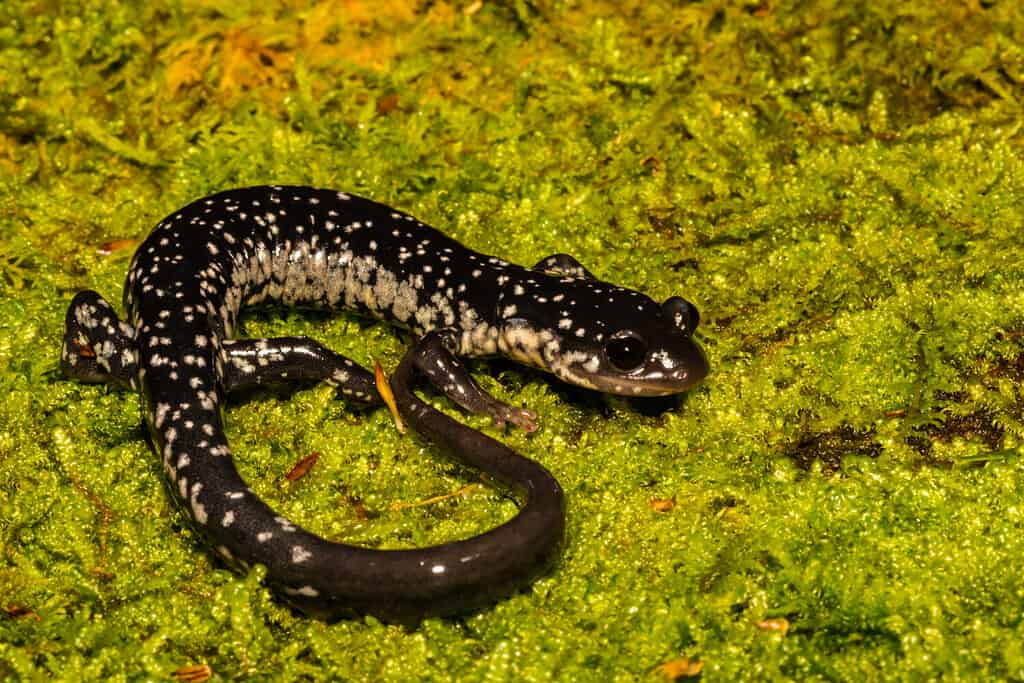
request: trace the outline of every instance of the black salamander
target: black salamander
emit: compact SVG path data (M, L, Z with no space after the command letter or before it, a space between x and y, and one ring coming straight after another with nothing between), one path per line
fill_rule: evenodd
M153 446L162 459L173 493L220 556L237 569L264 564L269 585L303 611L330 618L360 612L400 617L451 613L480 606L527 584L549 565L563 537L565 504L560 486L543 467L421 402L411 390L415 374L421 374L462 408L533 431L535 414L492 398L474 382L459 358L500 355L550 372L567 382L604 392L638 396L667 395L687 390L706 375L709 365L692 335L699 321L696 307L676 296L659 304L643 294L600 281L567 254L551 255L530 269L472 251L407 214L340 191L275 186L232 190L195 201L161 221L134 254L124 292L127 323L94 291L79 292L68 309L61 363L64 374L82 381L111 382L140 392ZM221 410L225 395L239 388L285 381L327 381L351 401L380 404L373 374L308 338L233 339L239 308L264 301L354 310L408 328L418 337L390 380L399 412L419 434L517 490L526 500L515 518L477 537L422 549L373 550L327 541L277 514L256 496L237 473L224 433Z

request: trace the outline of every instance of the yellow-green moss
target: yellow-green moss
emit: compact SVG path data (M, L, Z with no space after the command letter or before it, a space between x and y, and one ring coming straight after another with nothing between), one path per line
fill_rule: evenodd
M1024 677L1023 465L1024 409L1024 135L1024 9L1009 0L953 3L749 2L286 2L254 3L7 0L0 9L0 679L166 679L181 666L208 663L217 679L472 680L657 680L661 663L684 657L702 662L706 680L781 679L851 680ZM661 298L678 293L697 302L714 374L680 402L637 403L594 396L502 362L479 363L476 374L488 389L542 413L542 431L500 437L552 470L569 495L569 541L561 564L530 591L462 620L428 620L415 630L359 619L326 626L275 604L255 573L241 578L215 565L168 501L132 395L66 381L55 371L64 313L73 292L88 286L117 301L132 245L165 213L212 190L261 182L303 183L347 189L401 207L483 251L528 264L551 252L570 251L597 274ZM355 412L322 386L285 397L257 393L228 408L229 435L243 473L268 501L322 534L380 547L409 547L472 535L514 514L511 502L484 485L431 505L401 506L459 490L479 477L437 458L417 440L397 437L385 411ZM247 315L246 334L308 334L365 363L394 367L406 341L387 327L344 316L270 310ZM322 457L301 482L286 483L284 473L314 450Z

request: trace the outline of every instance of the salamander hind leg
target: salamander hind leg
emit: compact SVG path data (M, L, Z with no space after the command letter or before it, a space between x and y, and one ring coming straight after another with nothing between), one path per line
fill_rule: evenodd
M60 368L66 376L85 382L110 382L125 387L134 387L137 367L137 352L132 328L120 320L111 305L96 292L87 290L78 293L72 301L65 319L66 330L61 351Z
M472 378L465 365L459 361L454 352L457 345L457 337L455 331L443 329L429 332L420 339L412 351L414 365L435 386L454 402L470 412L489 415L498 427L510 423L529 432L537 431L536 412L507 404L486 393Z
M382 401L376 389L374 374L347 358L329 349L317 342L304 337L283 337L270 339L245 339L224 341L227 358L223 381L224 387L228 391L270 384L325 381L335 387L346 398L366 404L377 404Z

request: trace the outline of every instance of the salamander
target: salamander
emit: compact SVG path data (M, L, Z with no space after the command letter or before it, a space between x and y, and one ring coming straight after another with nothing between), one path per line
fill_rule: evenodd
M96 291L79 291L67 312L60 367L67 376L85 382L108 382L139 392L152 447L162 461L171 492L217 554L236 570L265 564L267 585L297 608L326 619L362 612L398 617L453 613L481 606L528 584L553 561L564 535L564 496L556 480L540 465L427 405L411 391L421 375L463 409L532 431L537 428L535 413L497 400L476 385L461 358L501 356L548 371L566 382L603 392L633 396L669 395L688 390L708 373L708 362L693 336L700 317L694 305L676 295L659 304L644 294L601 281L571 256L555 253L528 269L472 250L407 214L346 192L295 186L261 186L226 191L197 200L161 220L138 248L129 267L124 292L125 321ZM307 337L234 338L240 308L263 302L350 310L410 329L415 339L390 380L397 409L418 434L518 491L524 500L515 518L478 536L422 549L376 550L328 541L274 511L254 494L236 470L224 431L222 409L227 393L264 384L325 381L353 403L381 404L373 373Z

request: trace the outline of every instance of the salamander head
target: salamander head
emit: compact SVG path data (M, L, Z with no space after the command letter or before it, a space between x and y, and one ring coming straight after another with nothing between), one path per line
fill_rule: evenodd
M709 366L702 350L692 337L700 319L697 309L683 298L673 297L660 304L643 294L599 281L531 274L521 281L507 284L498 296L499 348L510 357L553 373L564 381L607 393L636 396L658 396L674 394L689 389L706 376Z

